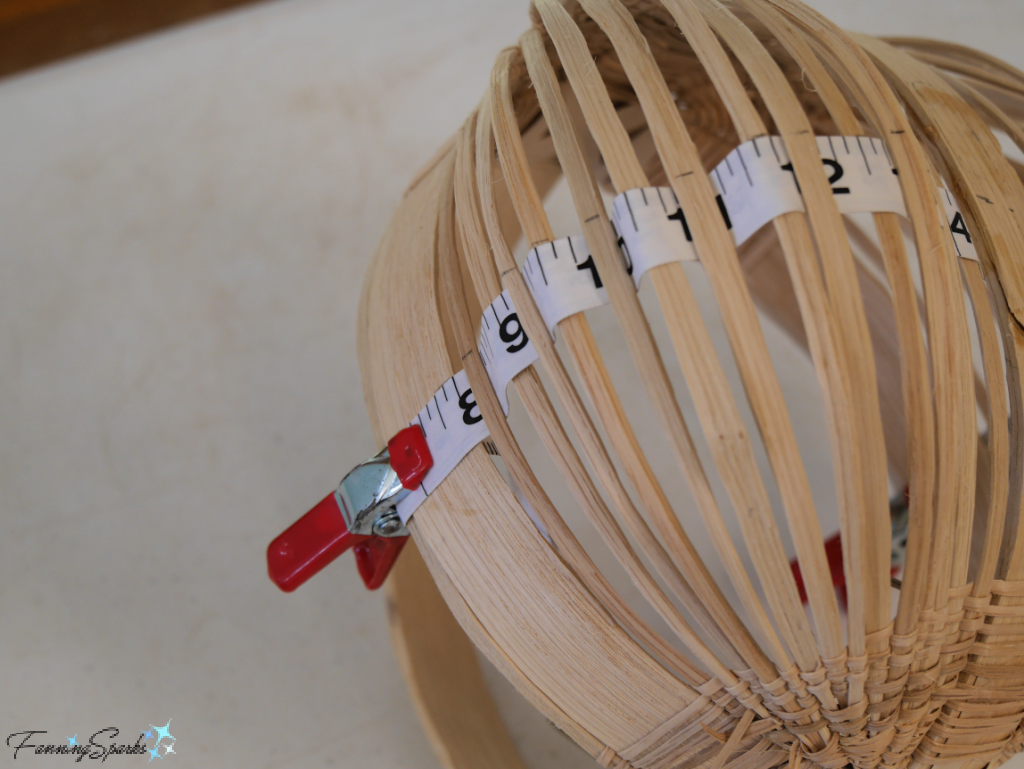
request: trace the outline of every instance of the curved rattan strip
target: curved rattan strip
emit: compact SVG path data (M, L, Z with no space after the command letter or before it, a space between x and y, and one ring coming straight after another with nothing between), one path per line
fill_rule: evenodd
M938 424L939 465L936 513L936 526L952 532L963 494L958 483L964 479L963 472L972 472L975 437L973 398L967 399L973 383L967 381L974 373L970 361L967 325L958 268L934 192L938 182L894 95L871 62L845 34L807 8L782 0L769 0L774 5L779 6L807 30L814 49L839 73L844 85L856 95L860 109L886 142L897 167L920 254L941 254L941 258L921 260L931 345L947 354L946 365L933 365L937 411L945 416ZM947 549L936 545L935 551L946 564L933 563L931 574L939 577L929 582L938 583L925 606L945 605L945 583L942 575L949 574ZM955 476L950 481L945 469Z
M544 511L547 520L554 524L559 541L571 547L583 569L596 570L550 503L527 464L511 432L493 388L488 387L488 376L476 349L474 336L466 301L459 257L454 240L454 230L458 229L454 219L454 189L450 198L446 195L449 205L442 208L442 220L439 226L439 257L442 291L451 320L452 330L459 349L465 351L460 357L471 385L477 396L477 403L491 434L516 480L530 497L542 506L535 509ZM598 581L595 586L604 588L604 592L618 598L613 590L605 583ZM471 124L466 124L460 133L464 137L470 137ZM467 153L472 151L471 145L460 142L460 150ZM685 699L691 701L697 698L697 692L687 691ZM555 418L551 409L547 414L540 414L541 418Z
M679 264L656 267L650 274L704 426L704 432L736 509L761 511L765 528L773 532L774 522L746 432L705 329L693 295ZM573 24L569 34L561 33L561 43L556 39L561 58L574 85L618 191L649 185L634 155L623 127L616 117L596 73L582 65L586 49L582 36ZM776 648L778 643L750 583L719 516L704 521L715 537L720 556L730 568L731 577L747 607L748 614L758 619L763 637L768 637ZM551 20L568 19L567 14L556 15L559 5L547 1L547 15ZM833 607L838 635L838 618L834 594L830 589L829 594ZM749 525L746 529L749 550L751 539L759 539L760 531L751 536ZM578 52L572 53L572 30L576 31ZM812 538L821 552L821 539L819 530ZM828 577L817 575L808 579L809 584ZM821 566L827 571L822 551ZM816 516L810 528L817 529ZM761 678L767 680L764 672L758 672ZM773 657L780 660L778 650Z
M602 485L634 532L641 532L640 540L653 539L632 503L590 418L552 342L542 318L505 241L493 206L489 205L493 189L491 162L494 144L490 132L490 111L478 117L477 146L478 187L486 230L494 258L494 265L501 274L502 284L509 292L530 338L580 441L588 460ZM593 486L585 483L586 474L582 467L574 466L575 473L566 477L572 482L585 484L575 492L592 500L584 508L642 594L666 619L675 632L690 636L691 632L685 622L633 553ZM563 329L580 319L568 318L558 326ZM538 420L534 422L540 430L547 424ZM572 461L572 454L566 452L565 459Z
M905 489L910 479L910 445L902 381L900 344L894 309L887 280L879 277L868 265L875 265L882 275L886 275L886 262L881 249L861 226L850 218L845 218L844 223L855 257L855 268L866 313L878 381L879 403L890 483L893 488ZM900 234L898 215L878 213L872 215L873 230L892 258L908 266L907 254L902 239L897 242L893 236ZM850 108L845 106L852 119L846 130L836 128L839 134L857 137L857 141L866 134ZM919 458L922 453L915 443L915 459ZM808 51L819 69L821 63ZM808 82L814 83L809 73Z
M933 40L925 38L903 37L882 37L883 41L898 48L905 49L915 55L919 52L955 59L992 72L999 73L1020 85L1024 85L1024 72L1001 60L984 52L962 45L950 42Z
M962 134L967 130L972 133L972 140L966 141L958 135L958 155L965 154L988 166L997 159L1002 162L1002 153L978 116L969 110L962 110L954 117L949 108L958 101L952 89L933 71L910 57L883 46L871 44L870 50L883 64L891 78L910 79L916 83L913 89L904 88L909 106L924 125L932 124L935 130L932 135L936 142L936 162L946 167L946 175L952 178L954 189L960 190L962 184L977 193L984 191L990 203L981 209L1013 203L1002 197L1010 193L1000 182L1000 172L992 166L987 169L983 191L976 186L980 180L975 172L963 173L963 157L951 159L947 150L950 133ZM964 531L972 522L968 520L958 527L952 566L952 587L956 590L967 581L968 531ZM1021 244L1020 228L1011 223L1004 223L995 233L1010 236L1001 244L1012 247L1014 239ZM952 618L961 608L962 599L951 591L951 600L948 611ZM973 209L979 208L969 194L965 204L966 215L973 226ZM1003 162L1002 179L1018 181L1007 164ZM952 671L956 655L945 654L944 667ZM951 634L950 642L958 648L963 642L962 638L954 641ZM944 97L942 105L933 104L940 93ZM941 683L949 684L951 676L947 673ZM983 240L978 246L985 252L987 243Z
M934 469L929 457L934 450L931 405L928 382L927 354L917 317L917 297L897 217L893 214L875 214L873 218L880 241L879 253L890 284L895 326L900 340L901 356L904 367L904 402L912 454L910 475L920 493L917 502L919 513L915 518L915 524L924 525L928 520L926 505L930 502ZM758 3L741 1L742 6L767 27L796 61L841 134L852 136L862 135L863 129L848 101L802 37L779 13ZM917 570L912 563L904 576L905 589L908 594L923 583L923 575L915 576ZM915 555L927 548L929 536L919 534Z
M998 563L998 557L1005 528L1009 489L1009 408L1005 394L1005 376L994 313L980 264L961 260L961 266L972 301L981 350L988 395L986 402L985 418L988 426L986 459L989 469L986 486L987 505L983 511L976 509L972 540L979 539L980 547L971 596L979 601L989 596Z
M578 374L584 379L589 375L593 381L595 373L599 381L587 387L599 414L606 418L602 419L606 430L613 435L608 417L620 421L628 442L627 450L644 463L640 470L650 476L644 479L655 494L655 504L648 504L649 509L653 507L656 515L664 517L671 516L671 510L649 468L639 451L632 433L632 428L628 425L603 364L600 360L600 355L588 331L588 337L577 341L585 341L587 345L579 345L576 350L572 349L572 339L566 334L567 343L573 355ZM699 560L680 527L678 537L682 546L693 553L686 557L695 559L695 567L683 562L683 566L691 577L691 582L697 590L711 589L714 608L718 612L710 614L712 618L725 614L729 615L730 610L723 611L718 607L727 607L725 600L717 591L717 587ZM548 124L558 150L563 169L571 185L574 180L573 167L567 167L567 161L558 143L565 140L568 132L568 117L564 109L557 115L552 115L550 100L547 111ZM555 88L550 82L537 82L537 71L531 71L534 78L534 86L539 98L551 98ZM601 242L594 232L585 230L585 234L593 254L601 254ZM503 162L506 179L509 183L530 184L529 180L521 177L517 180L514 175L516 171ZM606 286L614 285L615 275L602 260L600 256L596 262L606 275L605 282ZM722 675L720 662L706 662L718 675ZM580 154L575 168L584 165ZM591 210L596 211L597 205L592 201ZM711 602L702 596L706 607ZM710 650L704 650L705 656L711 655ZM653 543L649 550L653 550L657 543ZM542 211L535 216L544 217ZM578 316L574 320L584 320ZM580 219L588 219L587 215ZM660 510L657 504L662 504Z
M679 264L657 267L649 273L656 288L676 350L700 414L709 417L704 432L736 508L744 510L769 507L744 427L696 303ZM650 186L597 71L593 68L585 40L567 12L554 0L540 0L535 3L555 44L617 192ZM698 508L760 637L766 640L771 658L777 662L789 662L767 617L726 529L723 518L713 504L698 504ZM756 670L760 679L771 680L778 676L775 668L751 642L737 646L747 664ZM761 500L734 489L744 475L753 483L760 484ZM694 497L711 496L702 474L697 480L704 482ZM742 463L741 469L731 473L722 472L723 465Z
M793 701L794 698L792 693L787 693L783 696L787 683L797 686L797 691L803 690L806 697L806 689L803 683L796 675L787 678L784 682L781 678L778 682L764 685L762 694L768 701L772 701L777 706L782 706L785 710L789 710L794 707L798 713L798 718L813 718L817 710L816 706L809 709L804 708ZM628 35L629 31L628 26L628 17L624 17L620 13L616 19L613 15L612 19L599 17L597 20L605 28L606 32L610 32L613 42L617 45L622 44L622 40L616 39L616 32L621 32L621 29L609 28L609 25L614 25L616 21L623 21ZM644 98L644 93L642 87L638 87L638 94L643 104ZM595 9L588 3L585 7L591 15L595 14ZM638 78L635 73L631 75L635 85L641 86ZM809 731L814 731L821 728L808 723ZM626 56L622 56L625 62L628 70L630 63ZM821 667L815 656L814 663L814 668ZM653 122L649 109L648 112L648 118L649 122ZM611 11L614 15L617 6L612 6ZM669 115L674 111L674 107L668 107L672 112L666 111ZM610 10L606 8L604 9L598 9L596 13L600 14L602 10ZM686 195L681 196L685 201ZM669 104L672 104L669 98ZM712 197L708 195L709 200ZM619 54L622 55L621 49Z
M1008 216L1006 209L1013 210L1024 198L1019 179L1003 158L1001 150L976 113L968 109L952 110L951 106L959 101L953 90L934 72L910 57L878 44L870 48L891 73L891 77L910 78L921 84L906 93L908 104L924 125L932 125L937 152L957 190L963 190L964 210L973 232L979 232L979 249L998 265L1001 249L1013 249L1017 254L1024 241L1017 216ZM941 719L954 719L959 710L955 705L946 705L941 717L939 707L933 707L928 715L935 720L926 743L915 753L915 761L926 763L944 752L956 756L956 743L974 743L978 738L974 731L957 730ZM948 671L940 683L952 685L955 673L962 668L961 682L972 683L976 682L961 645L973 638L973 628L965 627L944 656L944 670ZM954 563L954 579L966 580L966 570ZM950 606L951 614L959 609L962 601L952 600ZM955 135L957 146L957 153L950 153L950 143ZM1015 553L1011 552L1007 568L1013 570ZM986 169L983 178L975 169L978 165ZM1009 740L1013 730L1004 730L1003 738Z
M840 504L845 567L849 587L848 641L851 657L876 651L865 646L859 633L872 634L889 624L888 585L889 556L887 480L873 356L849 242L830 187L820 171L820 159L810 123L774 61L746 28L714 0L699 0L700 7L750 75L783 138L803 192L808 221L821 258L820 262L841 354L846 356L838 372L847 386L852 411L844 414L841 406L832 408L836 428L833 454L838 465L849 460L846 493L839 496L853 505ZM843 392L836 387L827 390L834 405ZM802 236L802 219L794 217L791 227ZM850 700L855 703L860 693L851 685ZM684 4L687 0L671 0L670 7Z
M495 393L488 385L488 377L475 346L475 340L465 297L459 257L455 241L455 224L454 190L447 186L443 194L438 231L438 263L440 291L451 322L451 328L459 353L459 359L464 366L471 385L479 396L478 404L487 421L492 437L504 434L502 439L508 449L513 449L513 441L508 440L511 434ZM686 687L680 686L680 702L689 703L697 699L698 693ZM639 656L646 656L642 650L636 649L633 653ZM520 455L519 459L525 463L525 458ZM526 515L520 508L519 515Z
M600 610L551 551L509 491L482 446L473 450L421 507L413 535L427 543L477 617L500 646L529 679L541 687L570 718L592 734L601 734L606 744L629 744L678 710L685 697L685 687L657 665ZM442 194L436 177L408 195L376 259L364 293L361 350L374 352L360 361L375 392L374 432L383 438L407 423L408 415L452 369L445 347L434 292L435 238L422 236L436 231L438 201ZM639 688L645 693L642 711L625 705ZM577 617L579 625L566 626L565 616ZM552 683L572 679L572 687ZM406 375L393 377L399 365ZM512 572L493 568L499 563Z
M990 259L986 258L986 246L982 243L982 264L987 274L988 284L996 304L996 318L1003 334L1008 364L1005 372L1011 398L1011 457L1015 460L1009 469L1011 487L1009 505L1019 522L1021 506L1024 502L1020 483L1024 474L1024 431L1022 421L1024 380L1020 377L1024 336L1019 326L1010 319L1000 284ZM974 88L962 85L961 90L984 118L999 129L1005 131L1018 148L1024 151L1024 131L993 102ZM1023 602L1018 595L998 591L1004 583L992 583L993 604L984 609L996 624L1006 621L1000 616L1004 611L1009 615L1014 614ZM1003 559L1007 577L1016 580L1022 579L1020 571L1022 544L1020 527L1018 522L1017 540L1004 542ZM986 661L995 656L1006 657L1005 651L983 649L987 644L977 644L980 659ZM1020 654L1009 654L1019 664L1024 663ZM1015 193L1014 184L1008 183L1009 193ZM1020 200L1018 188L1014 196L1015 202Z
M909 447L902 381L900 347L889 287L866 264L871 263L884 273L886 268L880 249L860 227L849 219L844 222L852 244L857 248L856 271L867 316L877 371L880 405L890 482L894 488L906 488L909 480ZM737 250L752 295L760 311L769 318L806 354L810 355L809 344L797 301L774 228L765 227L756 233ZM815 120L816 131L833 130L834 126ZM901 254L906 254L898 227L894 233L901 238L896 242ZM855 135L864 131L856 130L849 133Z
M596 187L574 136L568 114L556 85L554 74L544 55L538 32L525 34L523 41L528 66L544 113L548 120L560 160L576 202L578 216L584 223L584 230L593 253L598 254L603 246L606 252L603 259L598 260L599 267L606 275L606 285L613 285L615 270L623 281L623 289L635 302L635 296L631 283L618 261L610 225L603 213L603 205L596 193ZM775 713L787 712L798 725L812 726L817 712L817 700L808 696L802 680L795 676L790 679L779 679L763 685L763 697L774 704ZM786 690L788 683L797 693L796 697Z
M900 639L915 630L925 574L921 567L928 550L934 444L926 352L918 321L917 298L898 223L894 214L875 214L874 219L881 245L880 254L892 287L894 307L904 360L904 403L910 418L909 428L915 440L910 441L913 458L911 500L913 511L904 587L897 616L896 631ZM847 742L847 749L860 748L862 761L873 762L887 745L892 734L907 664L892 666L886 645L874 650L866 684L868 699L868 735ZM746 8L772 29L805 71L810 82L823 101L841 134L852 135L860 134L860 127L851 108L807 46L784 21L755 3L745 3Z
M641 620L609 583L587 554L541 488L499 408L492 388L474 386L474 393L486 393L476 398L486 422L497 426L491 435L512 476L540 517L560 554L574 570L578 577L624 629L655 654L671 670L689 684L698 686L706 680L704 674ZM616 552L622 551L626 560L638 567L639 562L606 506L562 426L534 368L530 367L515 378L513 384L552 458L567 481L576 499ZM477 298L481 303L501 292L480 215L476 193L475 140L476 117L475 113L462 129L456 165L455 188L458 221L467 265L477 289Z
M811 129L784 78L753 35L718 4L678 1L667 4L694 47L701 40L702 59L708 69L718 73L716 81L743 140L764 133L765 127L726 55L709 28L708 21L746 68L784 139L799 177L804 178L800 167L806 164L807 147L796 147L792 134L811 136ZM777 218L774 224L790 273L806 329L810 348L818 370L832 429L840 510L856 498L860 483L855 462L847 461L858 457L854 419L842 409L850 400L842 390L851 368L843 364L831 333L839 319L830 317L823 302L825 294L814 266L815 258L804 217L798 214ZM801 566L812 557L824 558L820 544L801 535L808 525L791 514L789 519L791 531L801 556ZM818 585L820 611L824 616L819 622L819 636L838 632L832 626L838 622L837 611L825 585ZM814 209L809 201L821 192L820 185L802 185L808 209ZM822 642L822 656L827 659L839 655L838 644ZM852 619L861 590L849 592ZM856 553L857 549L844 540L844 553ZM845 436L837 426L846 423ZM833 205L830 190L827 194L828 205ZM819 175L812 172L811 178L820 182ZM816 146L812 163L818 163ZM850 561L851 567L858 562L854 556ZM818 247L822 253L832 253L827 249ZM815 539L820 538L820 529L816 529Z
M611 381L585 318L579 313L560 322L558 329L563 335L578 374L629 477L649 512L664 517L673 515L667 500L640 449ZM627 524L659 571L685 602L688 608L727 654L732 648L717 624L716 617L734 614L680 528L676 536L684 550L676 553L682 573L657 540L627 497L615 502ZM496 65L491 97L492 119L505 181L509 187L528 241L532 244L552 239L550 228L527 170L516 158L521 152L521 140L510 119L513 113L508 87L506 57ZM736 681L735 677L692 631L672 605L656 604L656 608L707 667L724 681ZM512 265L498 264L503 279L516 269L513 261ZM623 491L617 477L610 478L612 494ZM526 325L527 333L535 340L546 333ZM522 298L512 295L518 309L521 300L533 306L532 294ZM717 616L707 609L712 601L718 611Z
M583 2L583 8L602 28L612 41L639 97L663 164L676 194L688 215L695 244L705 264L712 260L729 265L719 270L708 269L713 281L719 276L719 283L730 283L728 291L716 285L716 294L734 349L763 346L759 323L745 287L731 238L717 213L715 198L696 151L688 136L663 79L636 24L619 3ZM813 639L799 603L785 559L767 541L762 564L769 570L760 574L779 629L791 652L797 652L802 667L815 667L817 655L813 648ZM769 388L774 376L766 350L760 367L749 367L743 354L736 355L744 381L754 397ZM795 445L786 472L806 479ZM765 409L763 413L774 419L785 421L785 408L780 395L774 409ZM780 477L779 485L788 491L792 488ZM788 614L785 609L791 603L797 608ZM742 304L738 313L731 305ZM750 310L744 317L737 318L744 310ZM723 280L717 273L729 273Z
M921 49L912 53L914 59L931 66L944 69L983 84L1000 88L1019 97L1024 97L1024 84L1017 77L1008 77L993 71L940 54L935 54Z
M936 181L900 107L878 71L846 35L808 9L784 0L771 0L804 30L817 54L827 62L845 88L854 94L862 113L884 139L898 169L919 252L933 257L921 261L927 304L929 338L933 347L946 353L932 365L937 411L945 417L937 423L938 466L934 538L929 581L934 585L925 601L925 609L915 642L923 647L913 663L897 724L897 734L882 760L899 762L920 738L919 728L938 669L940 648L945 637L947 580L941 575L949 574L947 551L953 549L948 533L954 528L957 510L971 509L961 486L968 486L973 496L974 451L976 444L973 405L967 382L973 377L959 275L934 193Z
M677 457L696 499L708 515L718 516L714 497L678 405L666 371L632 283L622 266L612 229L589 167L577 145L572 124L538 31L534 30L525 34L522 41L528 68L554 140L561 164L574 199L585 237L627 341L646 386L648 395L668 433ZM677 553L676 562L700 576L694 586L726 635L745 648L747 660L752 652L758 664L765 668L765 659L714 582L705 578L706 572L674 512L659 495L659 506L647 505L663 542L670 553Z
M1024 130L1002 111L1000 107L975 89L965 86L964 93L983 117L1005 132L1018 148L1024 151ZM1006 323L1006 312L997 308L996 319L1004 322L1003 335L1007 348L1008 364L1006 374L1011 394L1019 396L1024 383L1020 381L1019 357L1022 349L1016 340L1021 332L1018 324ZM1016 540L1006 543L1003 558L1005 562L1006 578L1014 581L1024 579L1024 532L1018 527ZM983 259L982 264L987 272L987 282L996 295L1005 296L1001 279L997 273L996 253L985 259L996 243L995 239L988 237L988 233L980 232ZM1020 177L1015 180L1007 175L1002 179L1001 190L1008 198L1011 211L1024 203ZM1024 502L1019 487L1021 476L1016 465L1010 471L1011 482L1017 484L1016 490L1010 494L1010 506L1019 512L1020 507ZM1015 423L1010 437L1014 441L1010 454L1020 459L1024 452L1024 439L1019 424ZM978 207L980 215L977 221L971 221L974 231L988 223L987 219L996 214L986 207ZM1015 217L1004 225L1021 227ZM1006 212L999 212L999 219L1006 220ZM1014 413L1019 413L1020 409L1010 409ZM964 216L973 216L969 210ZM1013 241L1007 241L1006 250Z

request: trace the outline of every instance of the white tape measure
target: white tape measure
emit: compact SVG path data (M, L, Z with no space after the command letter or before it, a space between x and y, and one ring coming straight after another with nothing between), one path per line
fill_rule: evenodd
M711 173L721 213L738 246L779 215L805 211L800 187L781 139L761 136L736 148ZM625 268L638 288L645 273L656 266L699 259L685 215L673 191L665 186L625 191L613 200L612 218ZM577 235L534 246L521 271L551 335L563 319L609 303L607 293L583 236ZM447 380L411 423L421 425L434 462L419 487L396 506L403 524L464 457L489 434L464 370ZM892 213L907 216L899 180L883 143L871 137L817 137L819 153L840 213ZM506 416L509 411L507 387L516 376L539 359L506 290L484 310L478 342L479 353ZM940 187L939 194L959 257L978 261L978 255L959 208L947 190Z
M505 415L509 413L507 387L515 376L537 360L538 356L528 338L507 291L503 292L483 313L478 343L479 353L493 387L498 397Z
M536 246L529 253L522 272L548 328L552 335L558 322L574 314L607 304L609 300L593 258L582 235L576 235Z

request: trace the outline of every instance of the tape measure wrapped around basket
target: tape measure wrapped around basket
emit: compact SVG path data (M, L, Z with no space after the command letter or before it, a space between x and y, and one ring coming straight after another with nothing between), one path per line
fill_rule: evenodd
M374 460L382 470L363 505L353 485L325 501L368 541L412 532L440 592L463 630L532 703L606 767L756 769L808 761L822 766L997 765L1024 745L1024 530L1018 525L1024 475L1024 217L1022 166L1004 155L998 137L1024 151L1024 75L990 57L952 45L846 34L795 0L533 0L533 28L499 57L482 104L408 190L366 278L361 308L360 361L371 420L381 442L411 425L419 427ZM398 562L391 585L397 647L430 734L448 766L521 765L488 700L470 651L414 552ZM807 350L816 372L830 447L841 539L826 546L809 477L760 317L770 317ZM693 504L674 504L652 467L584 311L610 305ZM521 446L524 424L536 433L577 504L658 618L659 633L612 585L553 505ZM560 238L553 230L541 200L563 178L570 192L579 229ZM714 296L733 362L722 361L694 295L695 269ZM894 522L904 527L905 559L897 600L892 600ZM686 423L669 373L678 363L697 417ZM704 526L716 553L699 553L687 533ZM271 546L272 569L294 555L291 542ZM529 417L510 427L508 393ZM655 340L655 311L676 357ZM636 290L649 281L656 299L642 305ZM395 556L362 556L386 571ZM719 585L705 562L713 555L724 578ZM730 387L725 369L734 365L743 388ZM905 504L890 503L890 488L906 489ZM507 467L508 483L491 459L496 453Z

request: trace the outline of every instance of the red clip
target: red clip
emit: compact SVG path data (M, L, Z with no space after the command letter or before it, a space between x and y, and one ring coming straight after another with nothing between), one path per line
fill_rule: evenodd
M433 465L433 459L422 430L419 426L413 425L397 432L388 442L388 448L391 466L401 481L404 488L412 490L421 484L427 472Z
M847 609L847 588L844 567L841 533L837 533L824 542L825 553L833 585L838 592L838 598L843 609ZM890 512L894 528L898 516L906 512L909 501L909 486L904 488L903 492L890 501ZM793 559L790 564L801 601L806 605L808 598L800 567L797 559ZM902 566L902 561L895 559L891 565L891 576L895 577ZM895 550L892 558L897 559ZM903 544L907 542L904 537Z
M394 511L393 501L401 494L390 473L397 475L403 489L412 490L419 486L427 472L433 465L433 459L422 429L415 424L398 432L388 443L388 449L360 465L346 476L339 489L357 509L348 511L348 518L339 506L338 492L332 492L273 541L267 549L268 570L272 581L285 592L291 592L349 549L353 549L360 574L367 588L373 591L382 585L406 542L408 536L380 536L372 532L389 533L401 532L401 525ZM390 510L390 519L372 518ZM392 526L391 530L375 528L383 522ZM348 525L353 525L358 531L350 531ZM387 488L387 496L378 498Z
M839 591L839 599L844 610L847 604L846 593L846 586L841 539L841 533L837 533L824 542L825 553L833 585L835 589ZM801 601L806 605L808 598L802 576L801 570L797 559L793 559L790 564Z
M378 537L374 535L360 535L349 532L337 503L336 496L334 491L270 543L267 551L268 571L273 582L283 591L292 592L338 557L350 549L354 549L357 567L367 589L374 590L382 585L409 537Z

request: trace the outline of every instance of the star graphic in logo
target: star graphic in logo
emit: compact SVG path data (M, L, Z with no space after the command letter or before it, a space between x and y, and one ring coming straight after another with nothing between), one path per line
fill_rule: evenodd
M65 738L69 740L69 747L73 747L77 745L77 733L75 736L70 738Z
M158 745L162 739L167 738L174 740L176 739L169 732L170 718L164 727L157 727L151 724L150 726L157 732L157 741Z
M153 737L153 733L152 730L146 730L146 731L142 733L146 740L147 740Z
M173 748L173 743L169 743L164 746L166 751L164 755L166 755L170 753L175 753L174 749Z
M159 747L155 747L148 751L151 757L150 756L149 763L155 758L163 758L159 753Z

